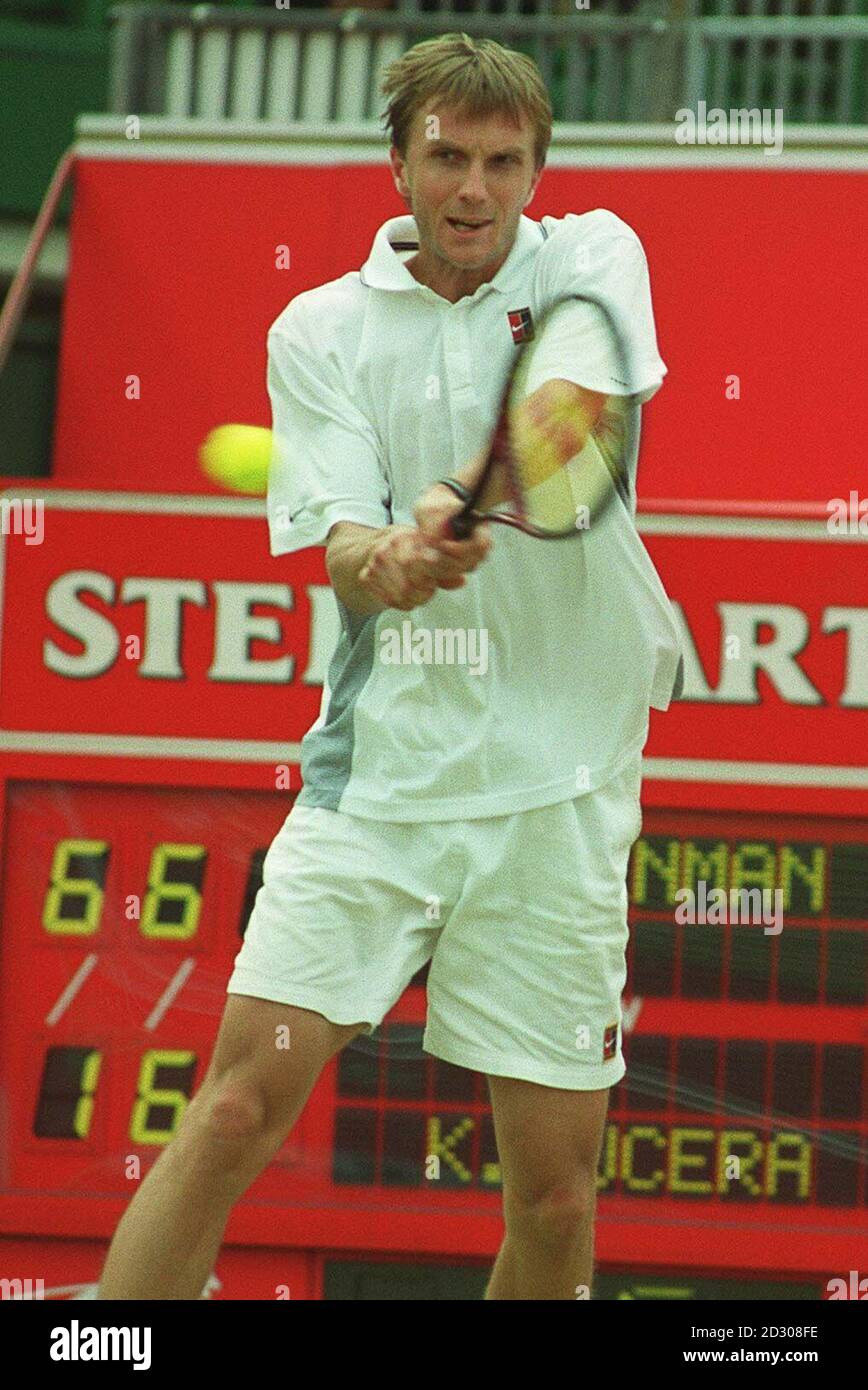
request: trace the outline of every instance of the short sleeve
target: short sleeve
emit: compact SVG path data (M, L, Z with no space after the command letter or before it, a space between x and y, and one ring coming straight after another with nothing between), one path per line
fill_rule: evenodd
M567 301L557 315L557 329L552 335L552 364L546 363L547 374L558 375L594 390L634 396L643 404L657 392L667 371L658 349L647 261L640 239L627 224L610 212L599 210L582 216L568 214L564 219L543 219L543 223L555 226L537 258L536 300L544 312L561 300ZM571 306L569 297L586 294L600 300L616 325L622 341L617 352L600 311L578 299ZM556 356L560 371L552 368Z
M372 425L355 404L342 381L334 355L316 350L305 329L305 318L294 302L268 332L267 384L272 410L274 448L269 475L267 505L271 555L285 554L323 543L332 525L342 520L378 528L390 524L390 491L378 441Z

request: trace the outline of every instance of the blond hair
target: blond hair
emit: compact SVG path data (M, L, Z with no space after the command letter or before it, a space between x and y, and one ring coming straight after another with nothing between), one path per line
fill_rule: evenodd
M389 102L381 116L392 143L404 157L414 115L434 99L463 108L473 118L505 113L518 123L524 113L534 127L534 151L537 169L544 164L552 132L552 106L537 64L529 57L489 39L474 39L464 33L450 33L417 43L386 68L380 90Z

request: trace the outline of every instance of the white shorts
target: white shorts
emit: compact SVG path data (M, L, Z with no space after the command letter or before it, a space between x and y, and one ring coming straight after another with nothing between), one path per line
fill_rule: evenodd
M621 1047L621 997L626 980L627 908L626 874L630 849L641 828L641 756L600 788L568 801L505 816L436 823L382 823L316 807L294 806L263 861L263 880L226 991L315 1010L339 1025L366 1022L371 1033L395 1004L414 975L430 960L423 1050L459 1066L566 1089L593 1090L616 1084L626 1072Z

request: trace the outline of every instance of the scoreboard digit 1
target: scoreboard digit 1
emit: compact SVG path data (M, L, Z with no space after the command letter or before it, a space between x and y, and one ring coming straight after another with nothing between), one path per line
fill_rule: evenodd
M5 537L0 688L2 898L0 902L0 1234L107 1238L148 1165L172 1136L208 1063L231 969L261 877L264 854L298 792L298 741L316 715L336 621L319 551L292 557L276 581L262 542L262 504L91 493L44 493L45 543L31 548L14 532ZM788 742L805 709L790 712L766 676L757 677L758 700L738 709L704 698L693 660L713 692L712 639L720 594L684 594L687 573L721 575L727 603L804 601L806 612L864 588L864 547L850 547L821 571L830 594L817 593L817 549L829 545L814 522L788 534L765 573L755 535L660 515L646 520L649 547L684 618L694 685L651 733L642 833L630 856L630 993L623 1003L628 1076L612 1090L599 1174L598 1258L602 1266L800 1281L847 1272L866 1249L868 784L855 741L839 743L842 710L831 697L847 680L844 649L807 652L806 669L827 700L810 710L811 760ZM468 1260L494 1254L500 1237L500 1174L484 1078L426 1055L420 1047L425 1001L423 970L373 1037L357 1039L323 1074L293 1134L234 1211L228 1235L236 1245ZM759 904L759 917L738 920L738 903Z

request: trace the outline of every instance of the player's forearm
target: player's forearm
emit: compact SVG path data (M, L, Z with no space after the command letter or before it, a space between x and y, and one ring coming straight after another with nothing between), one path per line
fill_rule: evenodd
M350 522L340 522L331 528L327 541L326 556L326 566L335 594L347 608L363 616L367 616L383 611L385 606L365 587L359 583L359 574L367 563L374 547L391 528L373 528Z
M467 488L471 493L475 493L477 487L488 457L488 449L483 449L462 467L453 471L450 476ZM493 470L486 482L485 488L476 502L477 509L484 510L489 509L506 500L509 494L500 470Z
M492 508L507 499L509 494L505 479L501 469L497 468L490 473L483 490L475 504L477 509L483 511ZM474 494L484 470L488 456L488 449L483 449L466 464L450 475Z
M484 467L487 455L487 450L482 450L466 464L460 468L452 471L450 476L467 488L472 492L475 490Z

